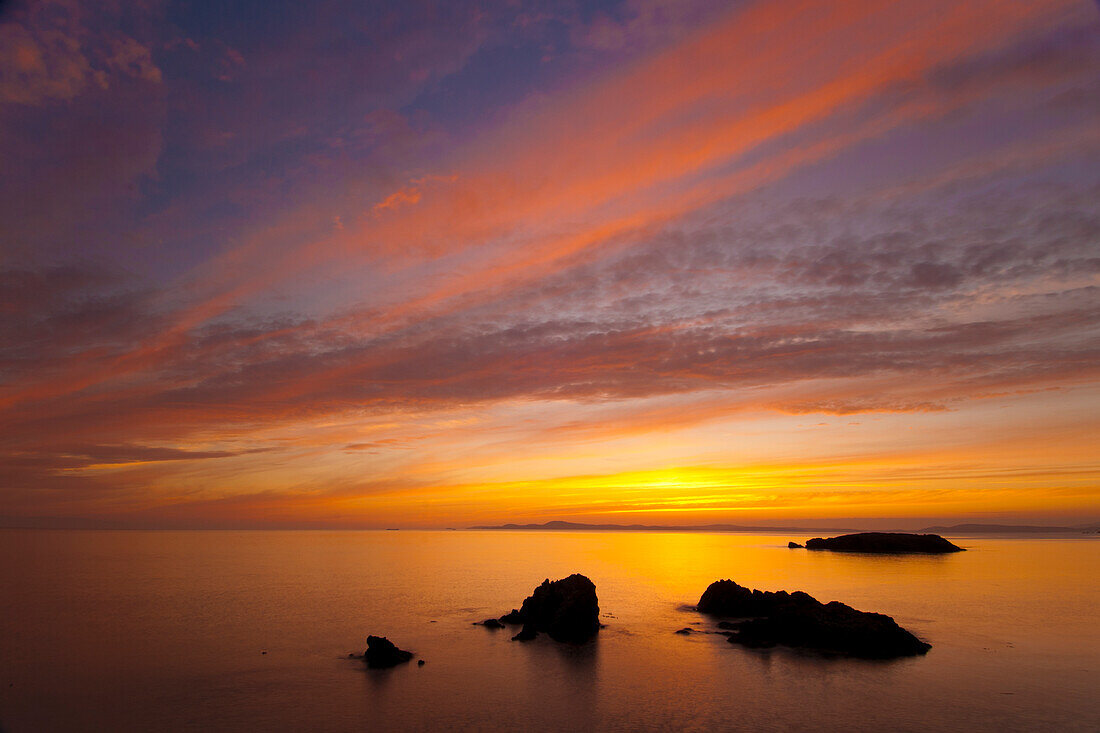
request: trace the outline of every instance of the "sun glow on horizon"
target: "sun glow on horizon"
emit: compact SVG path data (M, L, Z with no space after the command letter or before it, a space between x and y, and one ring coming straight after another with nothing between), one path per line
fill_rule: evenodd
M306 23L273 6L264 25L233 8L143 6L80 12L81 0L5 8L0 40L0 191L0 523L147 526L444 526L557 519L670 518L689 523L843 517L1100 518L1100 272L1100 137L1094 119L1100 92L1100 21L1095 4L1064 0L913 1L672 3L655 16L629 0L580 12L563 6L395 7L386 21L336 0Z

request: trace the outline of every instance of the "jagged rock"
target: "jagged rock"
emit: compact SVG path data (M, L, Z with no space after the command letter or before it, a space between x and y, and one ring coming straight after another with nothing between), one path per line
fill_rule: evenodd
M831 550L835 551L890 554L895 553L914 553L937 554L965 551L939 535L928 534L868 532L844 535L831 538L814 538L806 541L806 550Z
M586 576L574 574L562 579L554 581L544 580L524 602L519 610L515 609L498 619L503 623L523 623L523 629L512 639L523 641L533 639L540 632L548 633L555 641L577 643L585 641L598 632L600 626L598 601L594 584Z
M720 622L719 628L733 630L729 642L757 648L779 645L806 648L864 658L888 658L924 654L932 647L901 627L890 617L882 614L859 611L837 601L823 604L804 592L766 592L745 588L730 580L719 580L706 589L697 606L699 611L712 615L737 617L747 619L739 622Z
M816 609L799 609L766 617L751 619L743 622L729 638L729 642L751 647L768 647L780 644L793 647L801 647L865 658L889 658L925 654L931 647L901 627L888 615L858 611L836 600Z
M522 627L521 631L512 637L512 641L529 641L535 639L538 633L536 629L530 624L526 624Z
M414 656L411 652L399 649L386 638L370 635L367 640L368 646L364 656L368 668L389 668L408 661Z
M801 591L790 593L785 591L769 592L747 589L730 580L720 580L711 584L705 591L697 605L699 611L710 615L740 617L766 616L775 612L779 608L791 605L811 605L819 603L811 596Z
M790 549L803 548L803 545L793 541L789 541L788 544L788 548Z
M518 609L512 609L510 612L502 616L497 620L504 624L511 624L518 625L523 624L523 617L521 613Z

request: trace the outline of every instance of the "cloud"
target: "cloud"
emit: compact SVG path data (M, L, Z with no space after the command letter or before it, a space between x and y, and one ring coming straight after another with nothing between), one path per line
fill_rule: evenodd
M391 194L382 201L375 205L374 210L380 212L389 209L395 209L401 206L410 205L414 205L420 201L421 195L420 190L414 187L404 188Z
M609 13L597 11L592 18L586 21L575 19L571 26L570 38L575 46L599 51L634 52L656 46L684 36L710 21L724 9L720 4L702 1L629 0L620 4Z
M94 13L81 3L52 0L15 7L0 26L0 104L34 105L69 100L91 89L107 89L119 79L127 77L157 84L162 81L161 71L154 62L149 46L119 30L124 24L119 21L132 13L110 3L101 4Z
M612 52L616 39L645 38L645 50L602 72L491 110L472 131L432 119L427 98L445 92L510 15L474 17L443 9L422 27L396 17L337 29L317 17L271 15L262 29L186 16L163 48L112 42L84 65L112 70L107 89L79 80L64 120L40 112L70 90L38 76L38 96L4 118L5 151L24 130L35 134L5 192L19 196L3 226L24 254L0 268L0 449L25 500L42 511L88 511L111 501L164 518L325 511L338 469L384 473L377 486L355 482L351 492L448 483L455 461L429 456L435 445L464 455L467 472L520 434L565 447L727 425L731 415L959 416L982 393L1078 388L1095 382L1100 181L1088 164L1100 159L1096 130L1056 93L1085 88L1095 49L1069 3L745 4L696 31L691 9L671 36L650 37L671 7L638 2L592 22L574 41ZM577 411L538 430L462 422L522 407ZM228 499L270 479L284 492ZM14 61L33 71L35 55L13 42ZM450 428L430 425L432 414L457 420Z
M162 148L164 76L153 54L159 39L151 27L158 15L157 7L139 3L87 3L63 0L15 4L0 25L0 156L4 161L5 175L0 178L0 216L6 261L52 261L71 259L78 250L87 255L111 251L132 236L135 227L131 215L139 184L153 173Z

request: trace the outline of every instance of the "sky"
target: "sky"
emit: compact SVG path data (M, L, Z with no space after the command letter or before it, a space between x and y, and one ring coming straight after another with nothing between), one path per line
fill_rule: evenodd
M773 524L799 521L915 527L937 520L1073 524L1100 520L1100 6L1083 0L734 1L452 2L45 0L0 5L0 526L440 528L551 520L655 524Z

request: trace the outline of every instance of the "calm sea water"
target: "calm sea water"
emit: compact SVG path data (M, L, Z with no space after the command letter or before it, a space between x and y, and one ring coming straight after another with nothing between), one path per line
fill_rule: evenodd
M787 550L788 536L721 534L502 532L110 532L0 530L0 728L7 733L59 730L156 731L457 729L590 730L686 729L803 730L1100 730L1100 542L1095 539L967 539L959 542L971 551L943 557L875 557ZM755 651L737 648L718 635L676 636L679 627L710 622L689 609L711 581L727 577L759 589L802 589L823 600L841 600L860 609L887 613L934 646L928 656L887 663L829 659L787 650ZM581 571L595 582L606 627L595 641L579 648L543 639L525 645L470 623L515 608L539 581ZM370 673L347 653L362 652L368 633L385 635L427 662Z

